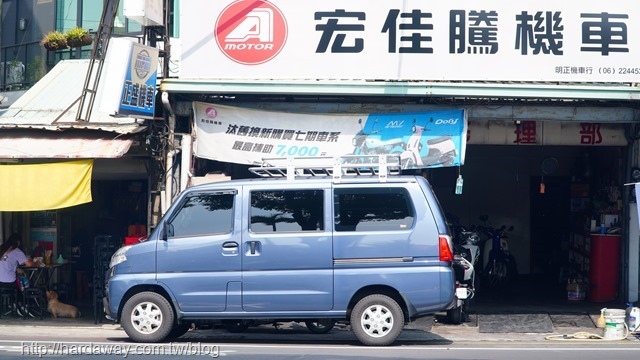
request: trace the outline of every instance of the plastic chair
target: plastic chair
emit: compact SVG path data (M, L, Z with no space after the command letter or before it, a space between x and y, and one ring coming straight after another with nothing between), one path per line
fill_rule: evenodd
M24 299L24 303L25 313L23 313L25 320L29 313L34 314L38 314L41 320L44 318L44 313L47 309L47 302L43 288L27 288L23 290Z
M17 289L5 288L0 288L0 318L7 315L12 314L17 315Z

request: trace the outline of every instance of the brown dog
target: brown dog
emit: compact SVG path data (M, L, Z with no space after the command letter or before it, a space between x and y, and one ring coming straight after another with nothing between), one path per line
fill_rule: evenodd
M58 299L58 294L54 291L46 291L47 301L48 299L48 305L47 309L51 314L53 318L61 317L65 317L76 318L81 316L80 311L74 306L60 302Z

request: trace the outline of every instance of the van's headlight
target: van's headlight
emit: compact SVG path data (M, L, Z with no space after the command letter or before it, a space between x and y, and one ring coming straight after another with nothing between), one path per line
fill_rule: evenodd
M128 245L120 248L112 255L111 260L109 266L110 268L114 267L114 266L124 262L127 260L126 255L126 253L132 245Z

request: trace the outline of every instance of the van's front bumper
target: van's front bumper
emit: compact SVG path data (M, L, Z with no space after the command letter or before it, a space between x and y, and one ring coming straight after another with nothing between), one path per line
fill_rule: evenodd
M112 316L109 306L109 304L108 297L106 296L102 298L103 304L103 308L105 315L105 316L108 320L115 321L117 320Z

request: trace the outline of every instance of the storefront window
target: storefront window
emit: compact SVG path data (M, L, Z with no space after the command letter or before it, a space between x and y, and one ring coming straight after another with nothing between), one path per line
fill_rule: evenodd
M94 1L84 1L82 5L82 14L81 23L83 28L88 30L93 33L98 30L102 14L103 8L102 2Z
M57 2L56 17L56 28L61 31L65 31L68 29L74 28L77 24L78 14L78 0L60 0Z
M104 1L59 0L57 4L57 9L56 28L63 32L76 26L80 26L93 32L97 32L100 22L104 5ZM115 34L121 35L133 33L140 33L142 30L142 26L134 21L130 21L123 16L123 1L119 1L117 17L114 19L113 32ZM81 16L77 15L81 12Z

